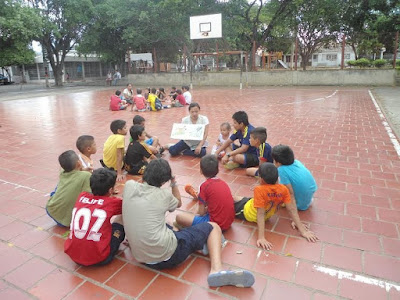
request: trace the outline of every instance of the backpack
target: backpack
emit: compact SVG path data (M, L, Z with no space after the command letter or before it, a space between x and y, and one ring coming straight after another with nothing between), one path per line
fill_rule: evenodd
M155 108L157 111L162 109L163 107L162 103L159 98L156 98L155 101Z

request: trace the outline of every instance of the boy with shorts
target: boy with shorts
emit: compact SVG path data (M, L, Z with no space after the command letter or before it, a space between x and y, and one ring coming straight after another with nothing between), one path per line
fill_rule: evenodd
M149 146L147 147L151 150L152 154L158 154L158 153L162 154L164 151L164 150L161 146L159 150L156 148L160 146L158 137L157 136L153 136L151 135L145 130L145 134L147 138L145 141L145 143ZM135 115L133 119L133 125L139 125L143 127L145 129L145 118L139 115Z
M271 146L267 143L266 144L267 135L267 131L265 127L257 127L250 132L250 145L256 148L257 150L257 154L259 161L260 165L265 162L273 162L272 156L271 154L272 150ZM250 176L259 176L258 171L258 167L252 167L246 169L246 174Z
M217 157L221 152L225 150L226 154L221 160L227 169L233 169L239 167L245 168L258 166L259 162L257 155L257 149L253 146L250 145L250 132L255 128L249 123L247 113L243 111L239 111L234 113L232 117L233 121L234 133L230 137L215 153ZM235 140L239 140L240 147L233 143ZM232 143L232 150L229 152L230 147Z
M300 234L310 242L316 242L318 239L314 233L308 230L304 224L300 220L295 203L291 200L289 192L286 186L277 183L278 179L278 169L271 163L264 163L259 167L260 184L254 190L254 198L246 198L236 197L234 205L237 218L251 222L257 222L258 232L257 246L269 250L272 248L272 244L265 238L265 220L267 220L277 212L283 204L285 204L289 214L299 230Z
M221 255L221 229L216 223L210 222L202 223L174 232L171 227L166 224L165 213L170 212L181 206L181 196L175 178L171 173L171 169L167 161L163 159L158 159L150 162L143 175L143 184L130 180L126 182L123 195L123 216L126 235L131 246L131 251L135 259L148 267L159 270L174 267L185 261L195 251L203 249L205 243L207 243L210 257L211 268L208 277L208 284L213 287L231 285L249 287L254 284L254 277L251 272L242 270L236 271L222 270ZM160 187L169 181L171 190Z
M121 91L117 90L114 95L111 96L109 109L112 111L126 110L124 109L126 109L128 105L125 100L122 100L121 97Z
M147 110L146 100L142 94L142 90L139 88L136 90L137 94L133 97L133 101L134 105L131 106L131 110L132 112L135 105L135 110L139 112L143 112Z
M77 154L72 150L68 150L61 154L58 159L63 170L60 174L58 183L55 191L51 196L46 205L46 213L56 222L58 226L66 227L70 226L72 211L78 195L82 192L90 192L90 179L91 173L85 171L81 171L82 165Z
M213 155L205 155L200 162L200 168L202 175L206 177L206 180L200 186L200 192L197 198L199 200L198 205L197 214L187 213L183 212L176 216L176 222L178 226L187 227L202 223L211 221L217 223L220 227L222 231L227 230L231 225L234 219L235 213L233 203L233 198L229 186L222 180L216 177L218 173L218 159Z
M124 229L121 216L122 212L122 199L110 196L113 194L117 176L115 172L105 168L101 168L95 170L90 178L90 185L93 193L84 192L79 195L72 213L72 219L70 227L70 234L64 245L64 251L76 263L84 266L99 265L104 265L110 263L118 251L120 245L123 241L125 237ZM112 223L111 222L111 217L116 216Z
M104 167L115 170L117 173L117 181L121 181L125 179L125 175L123 172L123 162L125 147L125 135L127 134L127 130L126 121L122 120L115 120L110 123L110 128L113 134L109 136L104 145L103 150L103 159L100 161Z
M97 146L94 140L94 137L89 135L83 135L79 137L78 138L76 142L76 146L80 153L78 155L82 165L82 170L85 171L93 172L93 160L91 159L91 155L96 153L97 151Z
M286 186L289 190L292 202L296 204L298 210L307 210L313 201L313 196L317 188L315 180L310 171L299 161L295 159L292 149L288 146L280 144L272 148L272 156L275 166L278 168L280 183Z

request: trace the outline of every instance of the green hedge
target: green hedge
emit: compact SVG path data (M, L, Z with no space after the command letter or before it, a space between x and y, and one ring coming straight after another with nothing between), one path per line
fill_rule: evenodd
M373 60L373 65L378 68L381 68L386 65L387 61L384 59L378 59L374 61Z

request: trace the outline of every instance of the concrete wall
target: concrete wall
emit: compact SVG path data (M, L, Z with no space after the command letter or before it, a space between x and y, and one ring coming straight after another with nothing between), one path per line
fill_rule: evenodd
M277 85L290 86L305 86L316 85L320 86L339 85L344 85L391 86L395 85L395 69L386 69L382 70L376 69L369 69L365 70L357 69L348 69L346 70L319 70L293 71L285 70L275 71L243 72L242 77L243 86L273 86ZM146 86L178 86L191 83L190 73L160 73L156 74L129 74L127 80L137 85ZM221 72L217 73L211 72L197 72L192 75L192 82L194 86L239 86L240 80L240 72Z

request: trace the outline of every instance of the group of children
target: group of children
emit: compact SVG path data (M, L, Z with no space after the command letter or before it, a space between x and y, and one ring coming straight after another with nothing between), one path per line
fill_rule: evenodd
M306 210L311 204L317 187L311 172L295 158L292 149L285 145L270 146L267 142L267 132L265 127L254 128L249 122L245 111L237 111L232 117L234 132L230 133L231 128L228 121L220 125L221 132L211 154L202 156L200 163L200 172L205 178L197 193L189 184L184 188L197 202L197 213L179 212L173 227L165 223L165 212L171 212L181 206L181 196L168 162L160 157L165 149L160 144L158 138L147 133L145 129L145 119L137 114L129 131L131 138L125 154L125 136L128 132L126 120L114 120L110 126L112 133L104 144L102 164L104 168L93 170L91 155L96 153L97 149L93 136L80 136L76 143L80 156L71 150L62 153L58 159L62 170L56 190L47 203L46 212L60 226L70 227L70 234L65 243L65 252L77 263L85 266L107 264L112 260L126 235L134 258L154 269L170 268L182 263L192 252L199 251L210 255L211 267L208 282L210 286L231 285L249 287L255 282L252 272L223 270L221 262L222 232L229 229L235 217L250 222L257 223L258 233L257 246L269 251L272 246L265 234L265 221L285 206L292 220L292 227L297 228L302 236L312 243L319 239L300 220L298 210ZM260 178L252 197L233 197L228 184L218 177L219 159L229 169L239 167L246 168L246 174ZM116 181L124 180L126 172L130 174L143 175L143 184L130 180L126 182L123 193L123 200L114 196ZM160 187L169 181L171 190Z
M164 88L160 87L159 89L153 88L146 88L143 96L142 93L142 89L138 88L136 90L136 95L133 94L132 85L129 83L122 93L120 90L116 90L115 95L111 95L109 109L113 111L125 110L131 104L131 111L135 110L139 112L150 111L156 111L167 108L176 107L181 107L188 105L192 102L192 96L189 90L189 86L182 86L182 89L178 89L173 86L168 96Z

